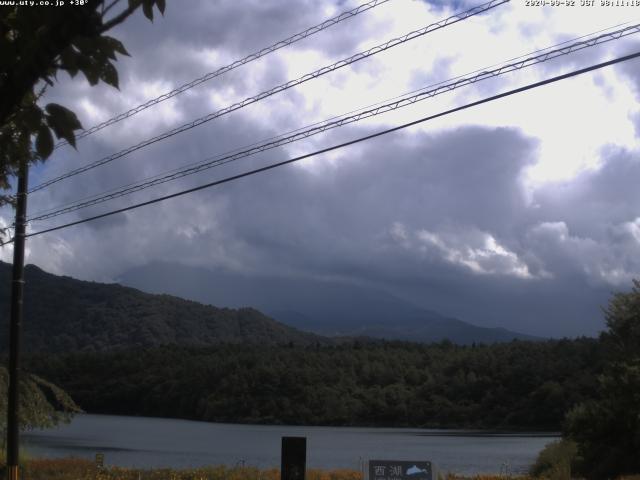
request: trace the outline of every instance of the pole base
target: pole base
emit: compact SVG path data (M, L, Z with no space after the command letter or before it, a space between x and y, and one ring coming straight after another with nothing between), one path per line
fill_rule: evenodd
M7 480L19 480L19 466L15 465L11 465L7 467L8 475Z

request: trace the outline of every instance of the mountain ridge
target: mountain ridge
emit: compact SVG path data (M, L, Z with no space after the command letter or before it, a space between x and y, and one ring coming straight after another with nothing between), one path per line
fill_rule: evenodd
M447 339L462 344L503 342L515 339L524 340L542 340L542 338L510 331L506 329L481 327L419 307L382 290L344 283L305 279L291 279L273 276L251 277L226 271L217 271L165 262L156 262L125 271L118 279L121 283L152 293L168 293L208 304L235 307L250 305L283 323L303 330L326 336L361 336L394 340L406 340L430 343Z
M26 265L25 270L25 289L24 320L22 326L24 351L31 352L106 351L117 349L137 347L143 348L174 344L193 346L206 346L221 343L237 343L273 345L290 343L304 345L332 343L328 339L284 325L251 308L235 309L219 308L168 295L152 295L127 286L84 281L48 273L34 265ZM11 265L0 261L0 309L8 319L10 303ZM8 328L0 329L0 351L6 350L8 343Z

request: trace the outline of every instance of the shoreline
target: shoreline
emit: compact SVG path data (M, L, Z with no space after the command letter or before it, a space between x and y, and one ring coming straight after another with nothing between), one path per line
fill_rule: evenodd
M302 424L268 423L222 422L214 422L205 420L191 419L176 417L165 417L149 415L125 415L114 413L96 413L84 411L73 415L80 418L84 416L144 419L193 423L235 427L267 427L329 429L367 429L379 431L416 430L415 435L428 436L449 436L488 437L495 436L516 437L520 436L527 437L561 437L561 432L556 430L521 429L513 428L508 429L463 427L431 427L409 426L399 426L364 424L335 425L327 424ZM66 426L61 424L53 429ZM42 431L37 429L34 431Z
M440 469L466 474L481 472L498 474L503 463L508 463L513 473L525 473L546 444L558 440L556 436L535 434L505 433L452 430L430 430L354 427L301 427L225 424L144 417L130 417L83 414L78 416L69 424L56 429L25 432L23 446L33 457L63 457L74 456L90 460L98 453L105 453L105 464L131 468L184 468L211 465L235 465L239 460L262 469L280 465L280 446L282 436L307 437L307 468L334 469L359 469L362 461L374 458L406 460L432 460Z

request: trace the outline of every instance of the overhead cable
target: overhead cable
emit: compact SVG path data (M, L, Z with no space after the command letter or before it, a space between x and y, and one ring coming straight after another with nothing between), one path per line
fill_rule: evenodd
M640 23L611 32L570 44L563 47L528 57L520 57L520 60L489 70L479 70L467 75L455 78L394 99L390 102L378 104L373 108L368 108L353 114L335 118L306 127L265 142L206 159L198 163L119 188L93 197L33 215L28 218L29 222L49 219L98 204L212 168L281 146L339 127L401 108L468 85L548 61L552 59L640 32Z
M33 187L28 193L32 193L45 188L53 184L108 163L155 143L191 129L217 118L276 94L351 64L430 33L484 12L503 4L510 2L510 0L492 0L481 5L472 8L420 29L408 33L400 37L395 38L345 59L280 85L239 102L180 126L96 161L83 167L78 168Z
M125 112L119 114L103 122L85 130L76 135L76 140L83 138L116 123L135 115L144 110L182 93L192 88L269 54L306 38L366 11L385 3L390 0L371 0L355 8L343 12L321 23L273 44L249 55L182 85L155 98L149 100ZM55 148L67 145L68 141L62 140L56 144Z
M122 208L109 211L101 214L27 234L26 237L32 237L59 230L129 211L202 190L223 184L290 164L325 153L336 150L394 132L431 120L486 103L563 80L602 68L640 57L640 51L621 57L550 78L479 100L407 123L349 141L276 163L185 190Z

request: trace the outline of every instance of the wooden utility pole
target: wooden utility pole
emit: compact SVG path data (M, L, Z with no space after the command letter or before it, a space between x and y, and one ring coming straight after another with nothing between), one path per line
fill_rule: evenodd
M9 373L7 423L7 480L19 480L19 385L20 381L19 368L20 344L20 333L23 314L24 268L24 259L26 224L28 171L28 160L23 160L19 167L16 203L14 244L12 275L9 359Z

